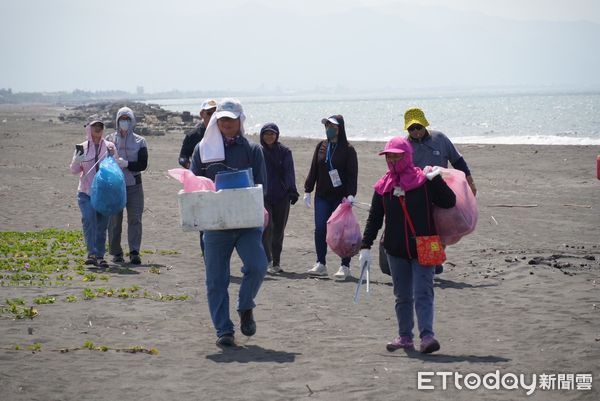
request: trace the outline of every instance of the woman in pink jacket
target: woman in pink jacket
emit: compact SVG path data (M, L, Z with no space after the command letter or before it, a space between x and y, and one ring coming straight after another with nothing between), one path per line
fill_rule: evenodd
M106 242L106 235L109 217L99 213L92 207L90 195L91 186L101 160L111 154L117 157L114 144L103 139L104 129L104 123L98 118L91 118L85 127L86 135L86 140L77 146L70 167L71 173L79 175L78 195L77 195L79 207L81 211L83 229L87 250L87 257L85 264L105 268L109 265L104 258Z

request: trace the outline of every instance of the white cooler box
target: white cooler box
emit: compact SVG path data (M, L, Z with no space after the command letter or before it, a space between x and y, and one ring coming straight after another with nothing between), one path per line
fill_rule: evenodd
M235 189L226 189L215 192L205 191L186 193L181 190L178 194L178 200L180 213L181 225L184 231L220 230L255 227L262 227L264 222L263 185L258 185L254 187Z

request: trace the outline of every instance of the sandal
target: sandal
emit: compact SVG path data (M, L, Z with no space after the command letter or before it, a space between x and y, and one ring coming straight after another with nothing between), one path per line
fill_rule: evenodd
M97 264L97 260L96 256L93 255L89 255L85 261L84 264L87 265L92 265L96 266Z
M98 263L97 266L101 268L108 268L109 266L109 265L105 259L101 258L102 259L98 259Z

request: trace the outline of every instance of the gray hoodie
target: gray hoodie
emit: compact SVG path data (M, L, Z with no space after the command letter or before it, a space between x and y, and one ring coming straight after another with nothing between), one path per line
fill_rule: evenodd
M141 172L147 168L148 156L147 146L145 138L133 132L136 125L136 120L133 111L128 107L123 107L118 110L116 117L116 123L117 131L108 136L107 140L114 143L117 149L118 155L129 162L128 167L123 169L126 185L129 186L141 183ZM123 137L118 130L118 120L122 115L127 115L131 122L127 134Z

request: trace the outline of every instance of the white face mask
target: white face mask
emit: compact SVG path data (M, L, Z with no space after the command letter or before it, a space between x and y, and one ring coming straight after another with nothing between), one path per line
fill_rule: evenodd
M123 131L128 131L130 124L131 123L127 120L120 120L119 123L119 129Z

